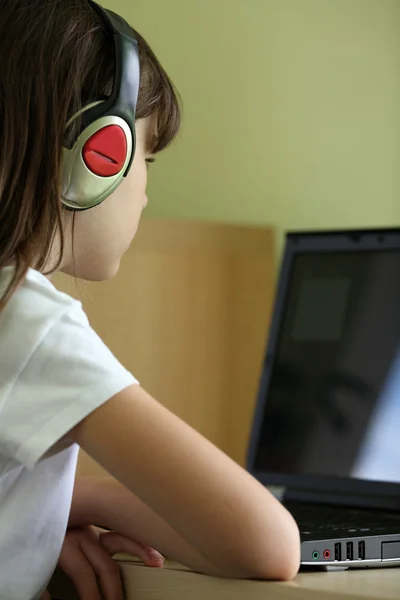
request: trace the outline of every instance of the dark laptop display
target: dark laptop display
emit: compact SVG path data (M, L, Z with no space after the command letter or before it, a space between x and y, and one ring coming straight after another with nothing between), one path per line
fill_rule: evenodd
M363 232L301 233L288 234L250 445L248 469L265 484L284 486L284 502L297 519L302 531L302 562L347 562L347 566L361 566L360 561L381 562L389 548L381 545L390 542L390 560L400 559L400 230Z

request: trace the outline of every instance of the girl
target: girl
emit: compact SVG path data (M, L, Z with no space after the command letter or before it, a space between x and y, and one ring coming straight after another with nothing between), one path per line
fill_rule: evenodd
M0 597L9 599L40 599L60 557L67 563L64 539L68 528L84 528L93 523L126 535L142 555L150 546L202 573L228 577L289 579L296 574L299 564L299 534L293 519L262 485L149 395L121 365L92 330L79 303L56 290L49 277L58 270L86 280L106 280L114 275L135 234L142 211L146 204L147 163L173 140L179 128L179 106L173 86L146 42L118 16L105 12L88 0L0 0L0 297ZM74 481L79 446L114 476ZM117 551L111 539L94 553ZM68 557L79 549L68 542ZM87 558L94 571L99 560ZM73 557L66 572L74 574ZM120 597L114 587L108 599Z

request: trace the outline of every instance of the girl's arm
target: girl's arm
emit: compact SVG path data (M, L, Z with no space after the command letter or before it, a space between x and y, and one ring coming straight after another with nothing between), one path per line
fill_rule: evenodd
M184 540L177 532L123 485L113 478L104 476L80 477L75 482L74 491L69 522L69 527L80 527L94 524L100 527L115 531L130 539L149 547L157 549L170 559L185 565L193 570L207 575L222 576L221 570L207 562L204 557Z
M187 543L208 564L220 575L245 578L288 579L295 575L299 567L300 551L299 534L295 522L283 506L258 482L217 448L155 400L139 386L134 385L118 394L88 416L73 429L70 435L90 456L126 487ZM162 547L151 541L151 545L162 551Z

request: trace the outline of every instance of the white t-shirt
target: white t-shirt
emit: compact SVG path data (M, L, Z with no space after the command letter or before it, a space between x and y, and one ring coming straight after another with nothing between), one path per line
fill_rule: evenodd
M91 328L79 302L56 290L52 283L37 271L31 270L0 316L0 599L15 600L35 600L41 597L56 567L67 528L77 461L78 446L65 436L76 424L114 395L137 381L117 360ZM12 268L0 270L0 295L4 291L12 275Z

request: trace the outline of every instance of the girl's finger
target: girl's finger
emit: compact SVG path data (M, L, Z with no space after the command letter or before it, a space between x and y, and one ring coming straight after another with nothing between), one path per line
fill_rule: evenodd
M123 600L123 587L120 569L116 561L113 560L98 538L90 535L81 536L80 544L87 560L91 567L92 571L97 575L103 594L105 600Z
M164 557L155 550L132 540L116 532L107 532L100 534L99 538L100 542L111 556L117 553L127 553L137 557L147 566L152 567L162 567L164 562Z
M123 535L111 530L92 525L87 528L88 534L92 535L92 537L101 542L100 538L103 538L104 542L103 545L111 556L121 552L125 552L136 556L142 560L146 566L158 567L162 566L165 560L163 556L157 551L139 542L135 542ZM128 543L130 550L121 550L121 544Z
M51 597L51 596L48 590L46 590L41 597L41 599L39 600L52 600Z
M95 574L91 566L79 544L68 545L65 544L58 563L60 567L72 581L81 600L102 600L98 586ZM121 597L115 596L113 597L120 599Z

